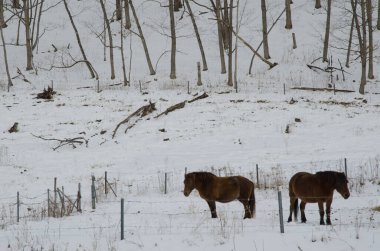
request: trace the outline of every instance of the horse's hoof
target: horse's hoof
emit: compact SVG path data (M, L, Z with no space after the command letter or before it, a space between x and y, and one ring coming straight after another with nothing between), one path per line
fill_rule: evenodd
M306 223L306 220L303 220L300 222L305 223Z
M327 225L332 225L331 222L327 222Z
M217 216L215 215L213 215L212 218L217 218Z
M324 222L320 222L320 225L325 225L325 223Z

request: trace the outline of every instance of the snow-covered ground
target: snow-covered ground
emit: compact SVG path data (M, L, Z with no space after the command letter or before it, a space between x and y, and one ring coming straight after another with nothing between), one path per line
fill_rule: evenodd
M271 60L280 64L270 71L256 57L252 75L247 74L251 53L240 44L239 51L239 93L226 87L226 75L220 75L215 21L210 13L197 17L209 64L209 71L203 73L204 86L196 87L195 71L199 53L188 16L178 22L178 80L169 80L169 54L164 54L157 65L157 76L149 76L139 40L133 36L131 87L109 86L122 82L120 58L116 52L117 80L109 80L109 62L103 62L102 46L94 33L103 28L99 1L68 1L82 34L82 39L90 60L100 75L100 92L96 93L96 81L89 79L87 68L80 66L71 69L46 71L42 69L61 62L60 55L52 52L51 43L61 49L70 44L72 55L79 56L74 36L62 4L47 12L41 23L46 30L34 59L39 75L24 72L24 47L8 46L12 76L16 76L16 67L20 68L31 84L16 79L10 93L5 92L6 75L4 65L0 63L1 80L0 111L0 250L280 250L379 250L380 213L371 209L380 205L380 154L379 125L380 100L378 84L379 54L375 52L375 79L369 82L365 96L354 93L306 92L290 89L298 86L327 87L329 74L311 71L305 66L321 55L326 10L315 10L313 1L295 1L292 7L293 31L284 30L284 15L270 34L270 48ZM283 214L286 221L289 211L287 180L297 171L344 170L344 158L347 158L347 171L350 183L351 197L346 201L336 192L332 206L332 226L320 226L317 204L306 204L307 223L285 223L285 234L280 233L278 202L278 190L282 192ZM207 205L195 191L187 198L182 194L184 173L198 170L211 171L220 175L242 175L256 182L256 163L259 169L260 188L256 189L257 214L255 219L243 220L243 209L240 203L217 204L218 219L212 219ZM135 1L154 64L165 50L170 49L170 40L161 33L168 34L168 12L159 6L160 1ZM83 211L64 218L40 217L47 204L47 189L53 190L54 176L67 195L74 199L81 182ZM246 3L241 29L242 36L255 47L261 40L260 1L241 1L242 7ZM332 44L336 47L346 47L342 39L350 28L339 29L344 22L352 18L337 7L347 1L334 1ZM113 139L112 134L117 124L149 101L156 104L157 111L143 119L125 133L126 125L121 126ZM360 77L359 61L355 61L347 71L346 80L333 78L338 89L357 90ZM64 146L54 150L58 142L43 140L37 137L60 139L82 137L88 140L88 145ZM153 117L173 105L193 98L207 91L209 96L158 118ZM268 1L268 18L270 25L283 10L283 0ZM37 93L50 84L51 79L57 92L52 102L35 99ZM120 198L125 198L125 240L120 240ZM91 174L96 177L98 200L95 211L91 209ZM117 194L103 195L105 170ZM15 38L8 30L18 28L16 20L4 31L7 40L14 42ZM336 66L338 57L344 63L345 51L331 49ZM16 191L20 193L20 223L16 222ZM298 49L292 50L291 32L296 32ZM9 134L8 130L15 122L19 122L19 132ZM164 195L165 173L167 177L167 193ZM194 5L195 13L205 10ZM59 1L48 1L46 8ZM116 35L118 24L114 22L113 27ZM127 49L130 44L129 36L125 41ZM190 94L186 82L190 80ZM125 51L129 62L129 49ZM374 36L379 41L379 31ZM139 80L144 93L140 92ZM89 86L94 88L76 89Z

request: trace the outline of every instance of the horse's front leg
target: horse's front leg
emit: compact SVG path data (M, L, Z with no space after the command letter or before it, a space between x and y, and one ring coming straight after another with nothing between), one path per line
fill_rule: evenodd
M215 201L207 201L208 204L210 209L212 218L217 218L216 207Z
M302 223L306 223L306 219L305 212L304 213L305 209L306 203L307 202L301 201L300 205L301 217L301 221Z
M320 225L325 225L324 218L324 212L323 201L318 201L319 212L320 216Z
M331 211L332 197L326 201L326 217L327 217L326 221L327 225L331 225L331 221L330 217Z

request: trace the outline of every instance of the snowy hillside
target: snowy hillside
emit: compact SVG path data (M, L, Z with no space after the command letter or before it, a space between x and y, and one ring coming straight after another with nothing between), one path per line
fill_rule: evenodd
M321 63L322 53L326 8L314 9L314 1L296 0L292 5L293 30L284 29L286 15L282 16L269 34L270 60L279 64L269 71L266 64L255 58L251 75L248 70L252 54L242 43L238 43L238 93L226 85L227 74L221 74L215 16L203 7L192 3L205 49L209 70L202 73L203 86L197 86L196 62L201 60L190 18L181 11L176 13L177 27L177 80L170 80L170 37L169 16L165 1L134 1L157 75L150 76L139 37L127 33L124 42L127 67L132 85L124 88L120 52L120 22L111 22L115 46L116 80L110 80L109 55L104 62L103 44L97 37L103 30L103 15L98 0L67 1L71 10L89 60L99 75L99 93L97 89L98 81L90 78L87 68L81 63L65 70L52 67L72 64L69 54L78 61L81 57L74 33L62 2L51 0L44 2L45 11L41 20L43 35L33 59L36 70L25 72L25 46L15 46L18 21L13 18L3 31L7 44L9 66L14 86L8 91L2 51L0 65L0 250L322 250L379 250L380 218L380 152L380 127L379 50L374 50L375 79L368 81L365 96L358 93L360 78L360 60L356 52L351 55L350 68L345 68L345 80L339 70L333 74L335 88L354 92L314 92L291 89L295 87L327 88L331 75L323 71L308 69L308 63L325 69L327 63ZM287 219L289 212L288 180L297 171L315 172L324 170L345 171L345 158L351 196L347 201L335 192L332 207L332 226L320 226L317 204L306 204L307 223L295 222L285 223L285 233L280 234L278 191L282 193L283 217ZM243 220L244 209L239 202L217 203L218 219L212 219L207 204L195 190L188 198L183 195L183 179L185 172L209 171L221 176L242 175L257 183L257 169L259 176L256 191L257 210L255 219ZM350 9L349 1L333 1L332 29L330 53L334 67L340 68L338 58L344 65L348 36L351 17L344 9ZM240 35L256 49L262 39L260 0L242 0L240 4L241 23ZM284 0L271 0L267 2L269 27L284 10ZM142 118L134 117L115 131L117 125L138 109L153 102L156 110ZM52 100L36 99L36 95L53 83L56 93ZM173 105L199 97L205 92L209 97L185 103L183 108L155 117ZM71 208L47 210L55 202L63 204L74 208L70 216L58 217ZM121 241L121 198L124 198L124 239ZM96 191L96 209L92 209L92 175ZM112 1L107 1L108 16L112 16L115 7ZM78 209L77 195L79 182L81 187L81 213ZM375 48L379 45L380 31L374 30ZM297 49L292 48L292 32L297 38ZM105 196L105 171L110 185ZM18 121L18 132L7 132ZM19 222L17 222L17 192L19 192ZM54 195L54 177L60 192ZM374 10L374 24L378 20ZM134 21L131 28L137 32ZM20 42L25 39L21 31ZM5 10L6 19L11 14ZM17 73L18 67L24 77Z

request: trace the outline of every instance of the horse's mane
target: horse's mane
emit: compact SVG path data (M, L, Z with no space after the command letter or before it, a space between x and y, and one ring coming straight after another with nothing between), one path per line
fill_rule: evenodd
M195 179L199 179L203 181L204 180L208 180L214 177L215 177L217 176L212 173L208 172L194 172L187 174L190 175L190 174L195 177L197 178Z
M337 179L341 179L346 176L342 173L341 173L334 171L319 171L321 172L317 172L316 175L317 176L322 179L329 182L335 183L335 182Z

